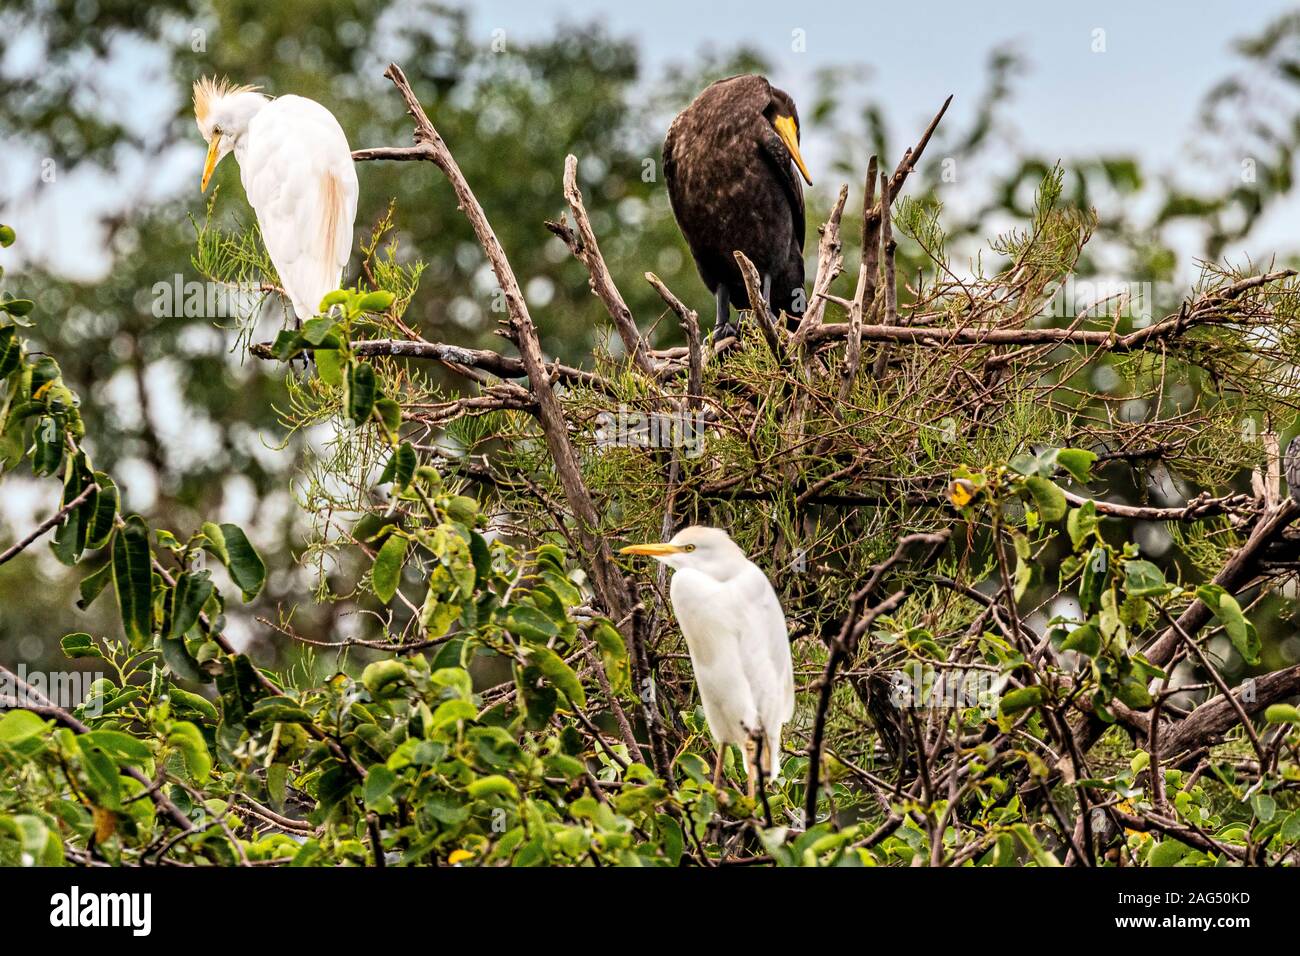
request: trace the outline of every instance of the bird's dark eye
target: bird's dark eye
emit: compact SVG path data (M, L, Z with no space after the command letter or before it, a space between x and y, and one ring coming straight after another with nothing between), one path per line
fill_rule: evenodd
M689 544L684 547L684 551L689 553L695 551L697 546L693 544Z

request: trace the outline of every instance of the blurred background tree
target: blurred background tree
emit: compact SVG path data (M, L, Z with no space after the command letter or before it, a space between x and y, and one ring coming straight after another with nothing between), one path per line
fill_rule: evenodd
M22 280L43 290L35 338L60 356L67 380L83 395L95 461L122 479L127 506L160 526L192 530L201 516L244 523L273 571L261 601L265 607L306 591L290 557L304 522L289 486L293 455L273 455L285 384L271 368L244 360L231 320L210 314L155 316L156 285L199 278L192 265L201 149L187 98L194 79L214 74L319 99L337 115L355 147L405 143L411 126L381 74L388 61L399 60L486 207L519 274L548 349L575 360L589 353L604 324L581 267L542 225L560 214L562 158L572 151L606 259L642 328L658 325L656 344L674 344L679 332L640 274L652 269L704 316L710 306L671 217L657 164L666 123L705 83L722 75L772 66L754 49L684 50L679 61L649 76L636 41L594 24L561 26L539 40L472 35L466 11L425 0L287 0L283 3L95 0L11 0L0 13L0 132L6 144L0 211L13 223L50 177L75 177L99 216L96 236L69 236L47 227ZM1300 17L1288 15L1239 43L1241 69L1208 90L1196 141L1204 153L1241 157L1241 182L1215 188L1151 173L1132 154L1077 158L1065 163L1067 201L1099 210L1099 229L1078 274L1153 283L1155 316L1177 307L1160 292L1188 254L1215 259L1292 191L1291 163L1300 135ZM1028 71L1016 47L991 52L982 90L956 90L963 109L948 119L907 190L911 196L944 202L954 177L981 184L942 212L956 270L962 271L963 238L974 242L1025 218L1037 181L1057 161L1050 142L1024 147L1011 120L1011 98ZM408 319L430 339L465 345L491 345L501 309L492 276L446 185L427 168L371 163L362 167L358 237L367 235L393 202L398 257L428 264ZM839 180L851 182L855 209L868 153L892 162L904 144L889 141L887 82L865 103L845 94L865 78L864 68L847 65L819 70L812 88L792 90L802 107L805 139L816 142L832 178L810 194L810 223L821 222ZM41 662L63 632L94 627L70 607L77 580L39 548L0 572L0 658ZM6 539L52 508L58 490L49 479L42 485L6 486ZM251 221L233 163L215 176L219 222ZM306 608L295 624L307 636L352 627L345 604ZM281 304L270 298L257 337L266 339L284 318ZM919 248L900 248L900 282L923 261ZM253 639L252 619L235 616L229 631L236 639ZM71 267L66 248L82 246L103 252Z

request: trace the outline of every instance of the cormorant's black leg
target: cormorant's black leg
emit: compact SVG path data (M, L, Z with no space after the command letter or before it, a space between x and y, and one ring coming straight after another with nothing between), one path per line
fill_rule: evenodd
M730 321L730 313L729 292L725 283L719 283L715 292L716 312L712 338L715 342L725 338L737 336L737 331Z

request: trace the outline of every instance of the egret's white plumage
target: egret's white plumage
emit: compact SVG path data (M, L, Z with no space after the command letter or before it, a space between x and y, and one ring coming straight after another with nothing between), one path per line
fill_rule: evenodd
M204 79L194 86L195 120L210 149L201 187L205 190L213 168L228 153L234 153L248 200L255 212L266 247L299 321L316 316L322 297L338 288L351 251L359 187L346 135L331 112L317 102L294 94L272 99L252 88Z
M669 596L686 641L710 732L718 743L738 745L745 756L747 775L750 771L747 749L751 734L761 735L767 773L774 778L779 772L781 730L794 711L794 680L787 625L777 596L766 576L721 529L694 526L680 531L669 543L640 545L624 549L624 553L650 555L674 569Z

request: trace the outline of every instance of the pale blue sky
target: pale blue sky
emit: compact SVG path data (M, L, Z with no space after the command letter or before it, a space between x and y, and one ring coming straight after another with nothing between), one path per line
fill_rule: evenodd
M957 95L944 127L965 130L984 86L990 50L1011 43L1028 60L1028 73L1015 81L1012 101L1002 109L1018 144L1050 159L1116 154L1136 155L1149 175L1171 175L1191 184L1238 173L1235 158L1221 168L1206 166L1188 153L1202 99L1214 83L1244 66L1232 45L1298 5L1280 0L1254 0L1249 4L1131 0L1102 0L1080 5L1013 0L978 3L950 0L906 4L841 0L796 3L773 0L474 0L471 15L472 32L486 47L495 29L505 29L508 41L548 36L559 23L603 22L611 34L632 39L640 45L648 84L660 78L669 64L692 64L706 49L729 50L742 43L760 50L772 63L772 79L805 103L811 95L811 76L823 66L867 66L867 78L840 93L848 104L870 97L886 104L894 145L910 142L949 92ZM136 165L110 181L89 171L68 176L0 213L25 229L26 252L91 281L107 270L96 229L86 227L107 207L159 200L192 188L204 155L198 139L142 168ZM1247 244L1229 255L1297 249L1293 223L1300 219L1300 195L1271 209ZM163 122L182 91L168 91L163 96L126 98L143 122ZM145 50L120 58L117 79L129 86L152 59ZM832 151L815 130L804 151L815 177ZM805 52L791 50L794 30L803 30ZM8 162L35 162L17 145ZM1094 52L1096 30L1105 31L1105 53ZM817 188L833 190L837 184L822 176Z

